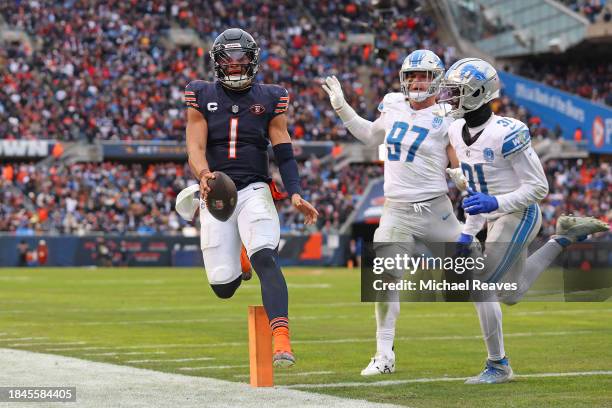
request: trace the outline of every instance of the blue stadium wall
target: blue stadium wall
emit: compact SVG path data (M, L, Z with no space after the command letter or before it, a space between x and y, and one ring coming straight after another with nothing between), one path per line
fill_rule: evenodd
M33 251L41 240L45 240L49 254L46 266L101 266L110 263L114 266L182 266L186 267L203 266L199 237L180 237L158 236L141 237L137 236L0 236L0 266L7 267L17 266L19 262L18 245L24 240ZM346 264L349 236L312 234L296 236L282 236L279 248L281 266L341 266ZM106 255L99 250L102 245L109 249Z

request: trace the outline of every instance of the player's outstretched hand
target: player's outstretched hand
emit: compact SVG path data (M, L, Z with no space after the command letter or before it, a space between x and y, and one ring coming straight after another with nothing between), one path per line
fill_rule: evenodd
M303 199L298 193L292 195L291 200L292 204L298 211L304 215L306 225L312 225L316 223L319 214L317 210L307 201Z
M206 200L207 195L210 190L211 190L208 184L208 180L216 178L213 172L212 173L209 169L205 169L200 172L199 176L200 184L200 195L203 200Z
M322 86L322 87L329 96L332 107L337 111L343 107L346 102L343 93L341 85L337 78L334 76L327 76Z

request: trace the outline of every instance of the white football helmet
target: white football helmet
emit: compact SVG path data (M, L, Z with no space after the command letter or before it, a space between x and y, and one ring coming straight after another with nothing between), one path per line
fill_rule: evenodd
M420 102L439 93L439 87L444 75L444 65L438 56L431 51L419 49L414 51L407 56L404 60L399 73L400 78L401 90L408 99ZM410 74L414 72L427 72L427 78L423 83L421 90L411 90L412 84L417 83Z
M442 105L450 108L444 113L454 118L461 118L467 113L476 110L486 103L500 96L500 83L498 75L495 69L487 62L481 59L475 58L465 58L456 62L448 69L442 82L441 89L442 94L438 101Z

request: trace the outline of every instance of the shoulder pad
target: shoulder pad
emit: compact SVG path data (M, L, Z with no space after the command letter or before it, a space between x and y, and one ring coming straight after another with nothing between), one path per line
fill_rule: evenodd
M390 106L396 103L405 101L405 97L403 93L396 92L394 93L389 93L385 95L383 99L380 103L378 107L378 111L382 112L386 111L386 107Z
M524 150L530 146L531 139L528 127L523 123L514 119L513 121L516 126L513 130L508 129L503 138L502 145L502 156L506 158L513 154Z

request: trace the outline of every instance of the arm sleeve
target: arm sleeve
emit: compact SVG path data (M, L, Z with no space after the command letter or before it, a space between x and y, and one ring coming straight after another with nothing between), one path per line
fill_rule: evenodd
M541 201L548 194L548 183L539 158L531 146L514 154L508 158L511 162L513 168L520 179L521 185L518 189L512 192L495 196L498 202L500 212L510 212L519 211L534 203Z
M379 144L383 142L385 131L382 116L372 122L362 118L356 114L349 120L344 122L344 124L351 134L359 140L367 145L371 146Z
M462 233L473 236L476 236L484 226L486 219L484 215L480 214L470 215L466 213L466 221L463 226Z

